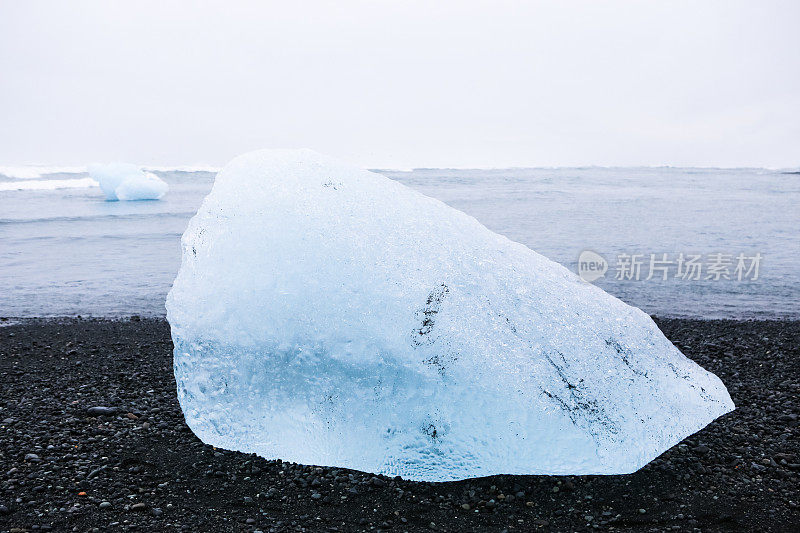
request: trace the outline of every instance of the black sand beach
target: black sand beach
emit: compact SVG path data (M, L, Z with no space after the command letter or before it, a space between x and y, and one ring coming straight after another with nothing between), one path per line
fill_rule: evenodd
M727 386L738 408L630 476L501 476L440 484L418 483L333 468L295 465L212 448L201 443L185 425L175 396L169 328L163 320L30 320L0 328L0 531L344 531L381 530L404 531L585 531L589 530L686 531L798 531L800 521L800 322L659 320L662 330L690 357L719 376Z

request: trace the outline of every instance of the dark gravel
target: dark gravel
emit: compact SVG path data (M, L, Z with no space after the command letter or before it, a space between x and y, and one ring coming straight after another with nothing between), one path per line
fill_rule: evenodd
M800 520L800 371L800 322L761 322L661 320L662 329L685 353L723 379L738 408L668 452L634 475L600 477L501 476L439 484L417 483L346 470L284 463L212 448L201 443L185 425L175 396L169 330L164 320L135 319L122 321L82 320L31 320L0 328L0 531L48 530L67 531L349 531L353 530L436 531L625 530L658 531L797 531Z

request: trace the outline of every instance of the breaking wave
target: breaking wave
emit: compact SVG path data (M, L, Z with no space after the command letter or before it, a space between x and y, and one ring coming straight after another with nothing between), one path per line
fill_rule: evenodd
M4 182L0 182L0 191L44 190L50 190L74 188L86 188L99 186L98 182L91 178L76 178L74 179L36 180L28 180Z

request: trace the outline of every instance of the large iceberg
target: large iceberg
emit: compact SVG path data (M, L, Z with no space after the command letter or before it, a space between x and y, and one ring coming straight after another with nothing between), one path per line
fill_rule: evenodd
M152 173L143 171L135 165L124 163L113 163L104 165L91 165L88 169L90 176L98 182L107 199L111 201L122 200L158 200L168 192L168 184Z
M331 465L419 480L441 481L496 474L615 474L632 472L735 406L722 382L673 347L646 313L627 305L528 248L490 231L470 216L375 173L350 167L310 151L264 151L243 154L225 166L182 238L183 262L166 303L174 344L174 368L179 400L188 425L206 444L308 464Z

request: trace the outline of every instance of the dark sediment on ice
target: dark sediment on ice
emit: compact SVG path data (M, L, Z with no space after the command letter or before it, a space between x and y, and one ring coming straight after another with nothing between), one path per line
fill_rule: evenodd
M0 529L79 531L101 530L276 531L426 530L455 531L703 530L794 530L800 522L800 321L733 321L659 320L660 327L687 355L724 380L738 409L714 422L632 476L501 476L438 484L410 482L341 469L290 464L212 448L201 443L186 426L176 399L168 325L162 320L29 320L0 328Z

